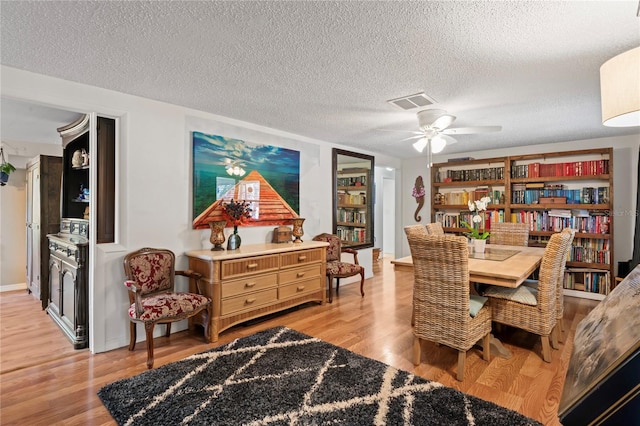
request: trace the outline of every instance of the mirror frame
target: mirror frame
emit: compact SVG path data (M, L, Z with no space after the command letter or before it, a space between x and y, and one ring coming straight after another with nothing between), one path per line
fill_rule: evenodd
M339 206L338 203L338 172L341 164L345 164L342 157L351 157L354 163L369 163L361 168L369 169L369 182L367 182L365 195L366 197L366 208L369 213L366 224L365 229L369 236L364 243L348 243L342 240L342 246L355 249L361 249L373 247L375 242L374 227L374 213L375 161L375 157L371 155L363 154L336 148L332 148L332 177L333 183L332 187L333 193L333 233L338 235L338 219L337 214Z

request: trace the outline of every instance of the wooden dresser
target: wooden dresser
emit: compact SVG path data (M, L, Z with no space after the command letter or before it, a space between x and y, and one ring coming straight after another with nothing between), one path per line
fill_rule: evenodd
M326 251L327 243L311 241L298 244L288 243L278 244L272 243L244 245L238 250L228 251L212 251L208 250L190 251L186 253L189 259L189 268L203 275L200 286L212 300L213 304L209 328L211 342L217 341L219 333L236 324L311 301L317 301L324 305L326 294L325 286ZM190 291L196 291L196 280L191 280ZM198 318L190 319L190 327L198 323Z

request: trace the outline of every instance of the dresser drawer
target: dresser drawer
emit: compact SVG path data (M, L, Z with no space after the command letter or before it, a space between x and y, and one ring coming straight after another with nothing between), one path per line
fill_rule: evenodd
M222 316L244 310L253 309L261 306L262 305L271 304L277 301L278 295L278 289L275 288L265 290L241 295L227 299L222 300L221 313Z
M279 266L279 256L275 254L271 255L259 256L241 259L223 261L221 267L221 276L222 280L237 277L245 276L249 274L255 274L265 272L278 270Z
M280 255L281 268L287 268L321 261L325 248L318 248L316 249L312 249L289 253L284 253Z
M279 285L285 285L292 282L318 277L320 276L321 268L321 264L314 264L316 265L311 265L283 271L279 273Z
M264 289L277 287L278 283L278 274L276 273L254 276L253 275L234 280L223 282L221 287L222 291L222 299L235 296L249 292L259 291Z
M308 293L313 292L324 289L323 280L318 277L312 279L306 280L291 284L279 287L279 299L281 300L294 297Z

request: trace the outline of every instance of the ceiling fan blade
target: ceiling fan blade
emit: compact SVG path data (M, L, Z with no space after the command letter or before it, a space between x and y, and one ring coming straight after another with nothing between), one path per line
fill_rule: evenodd
M436 129L441 130L445 129L452 124L456 117L448 114L446 114L439 117L435 120L432 122L431 127Z
M426 136L420 132L420 134L402 139L401 141L403 141L415 139L423 138Z
M474 127L468 127L454 128L442 130L442 134L468 134L483 133L496 132L501 131L502 127L500 126L476 126Z
M423 132L409 130L393 129L374 129L377 131L387 132L402 133L423 134L421 133Z

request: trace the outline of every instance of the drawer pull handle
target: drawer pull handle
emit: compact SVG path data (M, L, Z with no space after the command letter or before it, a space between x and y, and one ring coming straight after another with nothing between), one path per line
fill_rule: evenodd
M298 272L297 275L298 278L303 277L305 274L305 272Z
M307 258L307 256L303 255L301 255L298 257L298 261L305 261Z
M258 267L258 264L257 263L247 264L247 269L254 269Z
M306 288L305 287L303 284L302 286L298 286L297 289L297 291L302 291Z
M245 284L245 288L251 288L255 286L257 284L254 282L248 282L246 283Z
M257 300L254 298L250 299L246 299L245 301L245 304L251 304L255 302Z

